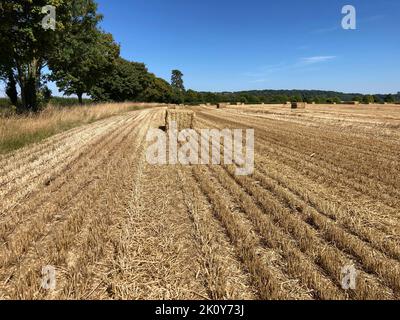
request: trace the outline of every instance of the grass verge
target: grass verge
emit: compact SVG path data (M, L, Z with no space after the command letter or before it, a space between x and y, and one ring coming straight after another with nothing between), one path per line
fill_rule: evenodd
M31 144L37 143L52 136L75 127L87 124L126 112L145 109L153 106L152 105L142 104L133 105L132 103L125 103L113 104L103 104L88 106L78 106L62 109L54 107L49 107L39 114L7 117L0 118L0 154L6 154L24 147Z

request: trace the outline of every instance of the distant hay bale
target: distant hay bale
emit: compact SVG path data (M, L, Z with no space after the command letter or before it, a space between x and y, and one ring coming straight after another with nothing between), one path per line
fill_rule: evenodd
M228 105L227 103L218 103L217 106L218 109L226 108Z
M305 109L306 107L306 103L302 102L292 102L291 104L291 108L294 109Z
M194 129L195 114L193 111L189 110L177 110L171 109L166 111L166 120L165 118L167 132L170 128L170 124L173 122L176 122L178 131L181 131L187 129Z
M186 106L182 105L172 105L167 108L170 110L182 110L186 108Z
M352 105L358 105L361 103L358 101L350 101L349 104Z

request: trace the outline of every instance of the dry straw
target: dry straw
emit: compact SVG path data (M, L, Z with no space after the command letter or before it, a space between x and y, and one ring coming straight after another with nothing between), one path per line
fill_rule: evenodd
M178 125L177 126L178 131L181 131L187 129L194 129L195 114L193 111L187 110L169 109L166 113L166 129L169 130L171 123L174 122Z
M305 109L306 107L306 103L302 102L292 102L291 104L291 108L294 109Z

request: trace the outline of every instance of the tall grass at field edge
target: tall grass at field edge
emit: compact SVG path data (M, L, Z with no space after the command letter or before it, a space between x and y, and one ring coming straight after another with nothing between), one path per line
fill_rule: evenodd
M110 104L101 104L93 106L78 106L67 108L48 107L39 114L7 117L0 118L0 154L6 154L32 144L40 142L52 136L79 126L92 123L106 118L126 112L144 109L152 106L143 104L137 105L130 103Z

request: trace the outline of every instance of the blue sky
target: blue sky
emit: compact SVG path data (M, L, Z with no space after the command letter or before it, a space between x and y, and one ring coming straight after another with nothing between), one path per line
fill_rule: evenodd
M121 44L123 57L130 60L144 62L153 73L169 81L171 70L177 68L185 74L184 80L187 88L205 91L231 91L251 89L317 89L367 93L394 93L400 91L400 1L394 0L253 0L98 0L100 13L104 14L103 29L113 34L117 42ZM341 28L342 6L352 4L357 10L357 30L345 30Z
M145 62L149 70L169 81L171 69L179 68L185 75L186 88L208 91L232 91L248 89L320 89L367 93L387 93L400 91L400 0L278 0L200 0L99 0L99 9L104 15L103 28L113 34L122 47L122 57L136 61ZM357 30L345 30L341 28L342 6L352 4L357 9Z

